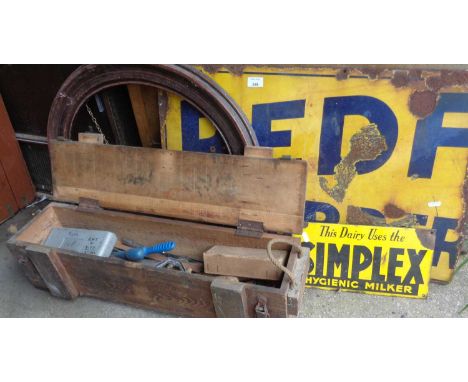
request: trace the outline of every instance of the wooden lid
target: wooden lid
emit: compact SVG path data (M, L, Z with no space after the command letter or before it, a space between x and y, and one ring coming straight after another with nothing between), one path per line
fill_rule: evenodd
M94 144L80 142L50 140L50 148L55 199L77 203L81 197L98 200L101 207L232 226L238 226L239 220L262 221L266 232L300 233L303 227L307 166L307 162L300 160L286 160L256 157L172 151L149 148Z

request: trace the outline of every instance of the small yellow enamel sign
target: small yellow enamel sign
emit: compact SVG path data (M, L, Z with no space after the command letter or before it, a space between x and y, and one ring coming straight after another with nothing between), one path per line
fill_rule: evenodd
M435 231L394 227L364 226L317 223L309 224L306 231L311 243L311 267L305 286L325 289L361 292L371 294L416 298L427 298L435 237Z

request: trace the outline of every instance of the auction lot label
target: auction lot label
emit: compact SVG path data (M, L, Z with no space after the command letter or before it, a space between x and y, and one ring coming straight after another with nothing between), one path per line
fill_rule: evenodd
M311 261L311 268L305 284L309 287L316 287L325 289L361 292L372 294L416 298L423 298L427 297L433 253L433 246L435 239L435 232L428 230L420 230L405 228L314 223L309 225L308 231L310 240L313 245L310 253Z

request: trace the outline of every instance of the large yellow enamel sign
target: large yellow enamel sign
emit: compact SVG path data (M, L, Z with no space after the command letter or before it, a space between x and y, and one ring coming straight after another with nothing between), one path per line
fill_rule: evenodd
M311 260L311 267L306 282L307 286L328 289L368 293L373 294L415 298L427 298L435 238L435 234L429 230L420 230L404 228L347 225L319 223L310 223L308 229L312 246L310 254Z
M444 73L419 71L401 72L390 70L370 74L360 70L324 69L305 67L292 67L280 68L255 66L238 68L202 68L236 100L251 122L261 145L273 147L276 158L285 155L305 159L309 166L305 222L315 222L384 225L433 229L437 231L431 278L440 281L449 281L456 263L463 223L465 194L464 185L468 159L468 91L465 85ZM167 143L169 149L220 152L224 151L222 141L213 128L192 106L174 96L169 96L167 115ZM310 234L312 229L310 225L306 230Z

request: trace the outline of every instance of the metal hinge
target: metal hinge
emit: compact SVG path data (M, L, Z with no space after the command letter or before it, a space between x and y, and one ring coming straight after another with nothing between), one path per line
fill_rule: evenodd
M99 201L95 199L89 198L80 197L79 199L78 208L80 210L89 210L102 209L102 208L99 203Z
M246 220L239 220L235 234L239 236L243 236L259 238L263 235L264 231L263 222L254 221Z

